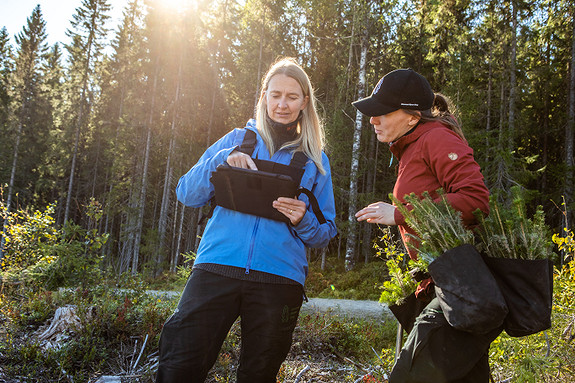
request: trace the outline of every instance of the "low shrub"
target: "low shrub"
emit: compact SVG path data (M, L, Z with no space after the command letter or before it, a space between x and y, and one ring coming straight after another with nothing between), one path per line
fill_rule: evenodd
M121 374L130 371L135 375L144 375L151 372L142 370L144 363L149 356L157 352L159 336L163 323L172 312L175 306L177 297L157 296L134 290L117 290L102 286L88 288L69 289L51 293L44 290L22 294L21 287L3 291L0 307L1 318L7 331L5 338L0 340L0 363L3 367L2 372L6 377L17 377L38 382L55 382L65 373L69 380L78 381L87 381L104 371ZM48 347L46 343L39 340L38 335L45 330L45 326L54 315L57 307L73 306L82 326L62 332L61 337L53 347ZM134 366L135 357L143 348L142 362Z
M0 279L8 281L23 283L35 288L51 290L61 287L96 284L102 281L102 272L100 265L102 258L101 249L108 239L108 234L99 234L96 229L86 229L70 221L66 222L61 228L57 228L54 217L55 204L50 205L42 210L19 210L8 213L5 206L1 202L0 207L0 216L5 217L5 243L0 264ZM93 227L101 216L101 207L95 200L91 200L89 204L85 206L87 214L93 222Z
M310 264L310 270L306 283L306 294L311 297L364 300L378 300L381 294L381 287L383 282L388 276L386 264L381 259L377 259L367 264L359 264L351 271L345 271L345 264L343 260L332 265L323 270L315 263Z

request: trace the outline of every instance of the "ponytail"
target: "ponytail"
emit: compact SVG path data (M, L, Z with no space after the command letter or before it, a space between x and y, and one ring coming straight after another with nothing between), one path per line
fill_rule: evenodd
M435 93L433 106L428 110L424 111L420 111L421 115L420 121L423 123L433 121L438 121L454 132L466 142L460 123L450 109L453 109L453 105L447 96L440 93ZM404 110L409 113L409 110Z
M466 142L460 123L450 109L453 109L453 105L448 97L440 93L435 93L434 103L427 117L426 114L428 113L422 113L422 119L424 123L429 117L429 121L439 121L457 134Z

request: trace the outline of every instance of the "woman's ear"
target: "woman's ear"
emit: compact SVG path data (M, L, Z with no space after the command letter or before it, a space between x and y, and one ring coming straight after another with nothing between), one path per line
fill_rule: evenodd
M414 126L418 123L421 118L421 115L417 114L418 115L411 115L410 113L410 117L408 123L409 126Z

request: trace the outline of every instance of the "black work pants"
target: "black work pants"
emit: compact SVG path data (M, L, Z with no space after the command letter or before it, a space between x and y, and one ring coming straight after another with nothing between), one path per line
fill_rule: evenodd
M498 336L502 329L493 330L485 334L476 334L458 330L451 327L445 318L438 301L435 297L417 318L414 327L408 336L406 343L402 349L390 375L389 383L489 383L489 371L488 352L491 342Z
M303 288L299 285L277 284L267 284L229 278L194 268L174 313L166 322L161 332L159 365L156 383L203 383L216 360L222 345L231 327L237 318L241 317L241 348L237 379L237 383L275 383L277 374L291 347L292 336L303 300Z

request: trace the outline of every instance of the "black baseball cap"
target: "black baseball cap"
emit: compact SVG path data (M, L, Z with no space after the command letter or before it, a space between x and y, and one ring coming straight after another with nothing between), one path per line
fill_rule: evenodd
M408 109L422 111L428 110L433 106L434 98L434 93L427 79L420 74L411 69L397 69L387 74L381 78L370 96L352 103L360 112L368 116L378 116L387 114L400 109Z

